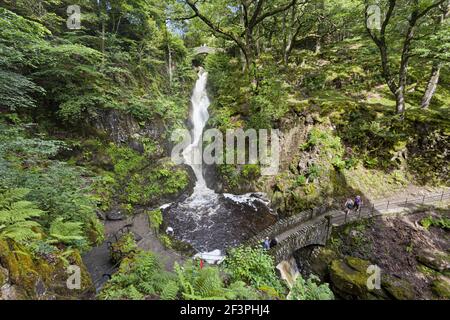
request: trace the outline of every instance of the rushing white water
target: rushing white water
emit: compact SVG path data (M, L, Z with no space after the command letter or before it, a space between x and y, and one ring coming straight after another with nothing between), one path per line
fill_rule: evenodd
M268 205L269 201L265 199L264 195L256 193L243 195L219 194L207 186L203 173L202 156L203 131L209 118L208 108L211 104L206 91L208 74L203 68L200 68L191 99L192 106L190 120L192 125L191 136L192 143L183 151L184 162L194 170L196 182L192 195L183 201L167 206L161 207L166 216L165 220L174 230L174 234L178 239L189 243L203 255L208 256L206 260L219 262L223 259L221 252L228 247L236 245L253 235L257 231L273 223ZM204 253L214 249L214 253Z
M208 73L200 66L199 77L195 85L191 99L192 109L190 120L193 127L191 133L192 143L184 150L183 155L186 163L193 169L197 181L191 199L195 199L200 200L213 197L215 195L214 191L208 188L203 175L202 156L202 147L201 149L203 131L209 118L208 108L210 105L210 101L208 97L206 88L208 76Z

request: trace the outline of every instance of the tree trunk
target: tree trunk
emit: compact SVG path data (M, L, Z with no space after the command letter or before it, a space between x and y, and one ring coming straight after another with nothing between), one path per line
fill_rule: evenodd
M169 81L169 85L170 89L172 86L173 78L173 74L172 63L173 65L172 58L172 52L170 44L170 42L168 39L168 47L167 45L168 53L168 67Z
M433 64L433 65L430 78L428 82L427 88L425 92L423 97L421 106L423 109L428 108L436 90L439 80L441 67L443 67L438 63Z
M102 20L102 31L101 42L102 60L102 68L104 67L105 61L105 31L106 25L105 27L105 22L106 21Z
M396 100L396 109L398 114L403 114L405 111L405 88L404 86L400 86L397 90L395 94Z

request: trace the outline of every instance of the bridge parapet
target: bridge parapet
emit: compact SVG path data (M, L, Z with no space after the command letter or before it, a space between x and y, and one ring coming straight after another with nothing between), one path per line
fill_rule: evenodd
M245 246L252 246L261 245L262 240L268 237L272 239L279 235L288 230L296 227L321 215L322 215L328 211L328 206L322 206L310 210L306 210L299 213L293 216L279 220L274 224L251 238L245 242Z
M195 55L204 54L210 54L214 53L218 51L218 49L209 47L205 45L202 46L194 48L193 49Z

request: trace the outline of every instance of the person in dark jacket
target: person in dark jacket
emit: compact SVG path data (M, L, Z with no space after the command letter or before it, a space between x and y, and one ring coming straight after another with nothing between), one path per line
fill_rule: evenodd
M270 243L270 248L275 247L278 243L278 242L277 238L273 238Z

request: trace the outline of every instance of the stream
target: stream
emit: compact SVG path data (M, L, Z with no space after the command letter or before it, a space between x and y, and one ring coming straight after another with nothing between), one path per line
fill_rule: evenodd
M206 89L207 85L208 73L200 67L198 80L196 82L191 99L192 109L190 120L192 124L192 143L184 150L183 155L186 164L190 166L195 174L196 181L193 193L183 201L160 206L164 217L164 224L173 228L175 238L188 243L197 251L200 256L210 263L214 263L222 260L227 248L234 247L275 223L276 218L269 206L269 201L264 193L252 193L243 195L219 194L208 187L204 175L201 154L199 147L202 142L202 134L209 117L208 108L210 104ZM98 292L107 280L106 275L110 275L117 270L117 266L111 263L107 241L114 241L116 232L132 221L132 232L144 237L142 248L164 256L179 255L171 250L166 250L149 228L145 214L142 213L131 218L121 221L105 221L106 241L101 245L92 249L83 256L83 260L91 276ZM172 256L172 260L178 258Z
M192 109L190 120L192 125L191 136L192 143L184 150L183 155L186 164L190 166L195 173L196 181L195 187L192 195L183 202L162 206L165 224L173 228L175 238L188 243L197 251L206 253L219 250L223 253L227 248L236 246L259 232L274 223L276 219L269 207L269 201L263 193L251 193L243 195L219 194L207 186L204 176L201 147L203 131L209 119L208 109L211 104L207 94L207 87L208 73L200 67L197 81L195 85L191 99Z

